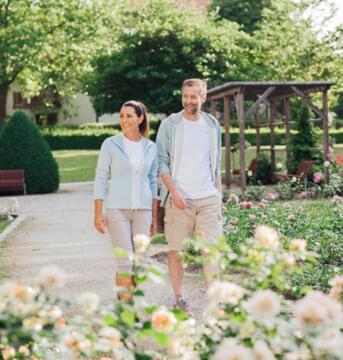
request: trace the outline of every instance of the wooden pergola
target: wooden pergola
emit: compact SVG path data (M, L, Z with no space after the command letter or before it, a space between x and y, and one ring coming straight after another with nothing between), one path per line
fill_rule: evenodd
M290 98L296 96L301 98L302 102L309 106L318 117L312 121L322 121L323 129L323 152L325 160L328 160L329 146L328 105L328 89L336 83L329 81L261 81L255 82L248 82L231 82L209 89L207 95L207 99L210 103L211 112L215 117L217 114L217 106L219 102L223 101L223 113L222 122L225 129L225 183L228 187L232 184L231 171L231 144L230 133L231 113L230 109L231 99L233 99L239 125L240 185L242 191L246 190L245 135L245 125L248 118L253 116L254 120L253 125L256 129L256 152L258 153L261 148L261 143L260 128L266 124L261 124L260 119L260 105L264 103L267 109L267 125L270 128L270 143L271 163L273 171L275 171L275 127L281 125L285 127L286 144L290 140L291 118ZM322 93L322 109L317 107L308 95L314 93ZM279 101L283 103L283 110L281 116L281 121L276 122L277 116L278 115L276 105ZM328 168L324 168L325 181L329 181L329 173ZM247 100L251 103L250 107L246 109L245 103Z

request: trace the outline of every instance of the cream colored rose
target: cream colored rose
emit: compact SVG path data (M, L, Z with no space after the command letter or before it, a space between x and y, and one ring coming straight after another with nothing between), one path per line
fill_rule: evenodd
M248 348L244 346L239 344L236 339L230 338L225 338L221 345L218 348L212 359L215 360L255 360L255 357L252 351Z
M42 287L45 288L60 288L64 286L65 282L65 275L63 271L59 268L56 266L51 265L53 266L44 267L40 272L37 279L37 284Z
M307 241L305 239L295 238L297 239L293 239L290 244L290 250L292 250L298 252L304 252L306 251Z
M248 312L254 320L264 322L268 322L274 318L280 311L281 307L280 300L279 296L271 290L261 290L254 293L252 297L248 300L245 307Z
M264 225L260 225L255 228L254 238L264 247L272 250L276 250L279 246L279 236L278 232L274 229L268 226Z
M319 291L311 291L302 299L298 301L295 305L295 317L300 327L304 328L304 327L308 325L313 326L321 326L327 322L340 324L343 320L343 311L342 304L335 300L329 296Z
M159 331L172 331L177 321L176 320L175 315L170 312L164 309L162 309L153 313L152 318L152 326L154 330Z
M150 238L147 236L143 234L138 234L133 238L135 250L137 253L145 253L150 243Z
M244 289L240 286L234 283L226 281L214 281L209 288L207 292L207 296L210 302L215 303L228 303L234 305L236 305L239 301L244 295Z

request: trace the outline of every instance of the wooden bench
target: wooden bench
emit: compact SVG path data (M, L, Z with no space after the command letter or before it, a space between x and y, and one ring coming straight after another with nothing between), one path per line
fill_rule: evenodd
M336 161L336 165L339 166L343 166L343 155L337 155L335 161Z
M14 169L10 170L0 170L0 192L15 192L19 191L23 193L24 194L26 194L26 187L24 174L24 170L22 169Z
M295 178L300 181L304 181L305 192L306 190L307 192L307 185L308 177L311 172L313 165L318 162L317 161L311 160L304 160L299 163L296 174L275 174L275 178L279 181L283 181L288 180L292 178Z

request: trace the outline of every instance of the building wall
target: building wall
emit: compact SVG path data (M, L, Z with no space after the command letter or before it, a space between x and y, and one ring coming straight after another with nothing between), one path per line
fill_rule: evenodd
M86 94L78 93L69 103L65 104L62 103L62 109L59 110L58 119L58 124L73 124L77 125L85 123L89 123L96 122L96 114L93 107L90 98Z

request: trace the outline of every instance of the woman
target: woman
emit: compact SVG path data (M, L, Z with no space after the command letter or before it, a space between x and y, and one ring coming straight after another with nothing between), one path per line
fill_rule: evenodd
M94 190L95 208L95 214L94 221L96 229L103 234L107 228L111 240L114 246L124 248L130 256L117 257L116 285L127 289L119 294L119 299L126 301L131 300L134 287L134 279L132 275L127 276L127 272L132 274L133 266L130 255L134 252L133 237L138 234L153 235L157 230L157 170L156 145L148 139L149 127L145 105L137 101L128 101L123 104L120 111L120 125L123 133L107 138L102 144L97 166ZM103 212L104 201L106 201L106 216Z

